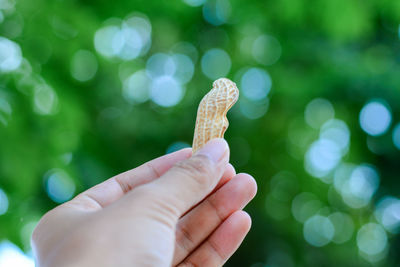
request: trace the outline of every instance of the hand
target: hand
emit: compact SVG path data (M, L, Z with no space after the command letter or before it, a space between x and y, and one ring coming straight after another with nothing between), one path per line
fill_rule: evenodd
M191 149L184 149L153 160L139 167L116 176L80 194L70 201L63 204L50 211L43 217L34 231L32 238L33 249L39 266L205 266L221 266L236 250L249 230L251 222L249 215L241 210L256 194L256 183L249 174L235 174L235 170L229 163L229 147L223 139L214 139L208 143L191 158Z

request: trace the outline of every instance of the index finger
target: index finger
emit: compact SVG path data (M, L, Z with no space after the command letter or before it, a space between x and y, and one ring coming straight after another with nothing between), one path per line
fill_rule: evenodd
M160 157L150 161L140 166L115 176L91 188L75 197L72 201L81 204L87 209L90 202L89 208L100 209L114 202L120 198L126 193L138 186L149 182L160 177L162 175L178 162L187 159L191 156L192 152L191 148L186 148Z

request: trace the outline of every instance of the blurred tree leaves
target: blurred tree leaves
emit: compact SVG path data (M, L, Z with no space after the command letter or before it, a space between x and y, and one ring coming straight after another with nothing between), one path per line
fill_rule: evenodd
M245 171L255 176L259 185L258 196L248 209L253 218L253 228L239 252L229 261L228 266L371 266L366 260L359 257L355 232L350 241L340 245L330 244L321 248L312 247L304 240L302 224L296 221L291 213L291 202L294 195L303 192L312 192L324 207L321 213L340 211L348 213L354 221L356 230L369 221L374 221L374 204L362 209L352 209L347 206L332 186L310 176L304 169L304 155L309 147L318 137L320 131L310 128L304 121L304 108L313 99L319 97L328 99L335 108L335 117L346 122L351 132L350 152L342 160L359 164L365 162L375 165L379 169L381 184L373 203L385 195L399 196L399 168L397 163L400 153L393 146L390 133L378 138L367 136L359 126L359 111L369 99L382 98L390 105L394 125L400 121L400 71L399 67L400 51L399 31L400 1L386 0L365 1L357 0L334 0L228 1L231 7L231 15L226 24L214 26L204 20L204 7L192 7L181 1L80 1L76 0L38 1L21 0L16 2L15 8L1 11L5 18L0 24L0 35L14 41L20 45L25 60L17 71L0 74L0 97L6 100L12 109L11 115L5 115L6 124L0 124L0 188L6 192L10 203L8 212L0 217L0 238L6 238L28 250L26 236L21 238L21 229L29 222L36 222L42 214L56 205L46 193L45 173L54 168L63 169L74 181L77 193L112 176L165 153L168 147L176 141L191 143L197 104L213 83L201 73L200 60L208 49L217 47L226 50L231 57L232 68L228 76L241 86L239 73L245 68L256 67L266 70L272 78L272 88L269 97L267 113L259 119L251 120L244 116L239 102L229 115L231 125L225 136L232 149L232 163L236 165L238 172ZM132 104L122 97L123 80L132 73L145 68L148 57L159 52L169 53L175 44L182 41L193 43L200 57L195 63L195 74L179 104L170 108L163 108L150 101L139 104ZM94 33L106 24L123 19L133 12L145 13L152 25L152 46L146 55L129 61L101 56L94 48ZM80 83L71 76L71 61L76 52L82 49L93 52L99 65L94 79ZM278 42L282 52L278 61L268 66L263 65L254 56L254 42L260 35L273 36ZM38 99L37 85L48 85L56 96L54 113L43 115L36 113ZM397 266L400 259L397 252L399 240L398 235L389 235L391 247L385 260L372 264L384 266ZM278 184L281 171L290 174L294 187ZM218 1L207 1L213 5Z

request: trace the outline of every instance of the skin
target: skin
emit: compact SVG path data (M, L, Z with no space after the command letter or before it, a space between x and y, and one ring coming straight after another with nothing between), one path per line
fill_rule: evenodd
M213 139L191 157L191 149L184 149L153 160L131 170L111 178L80 194L70 201L59 206L45 214L34 231L32 238L32 245L38 266L210 266L222 266L237 249L250 229L251 220L248 214L241 209L255 196L257 188L255 181L249 174L236 174L233 167L229 162L229 147L224 139Z

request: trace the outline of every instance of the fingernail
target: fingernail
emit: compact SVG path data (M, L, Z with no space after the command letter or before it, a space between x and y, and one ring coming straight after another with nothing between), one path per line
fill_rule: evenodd
M229 156L229 148L227 143L224 139L220 138L216 138L211 140L204 145L204 147L199 150L196 154L200 154L208 156L210 159L217 163L218 162L222 161L228 154Z

